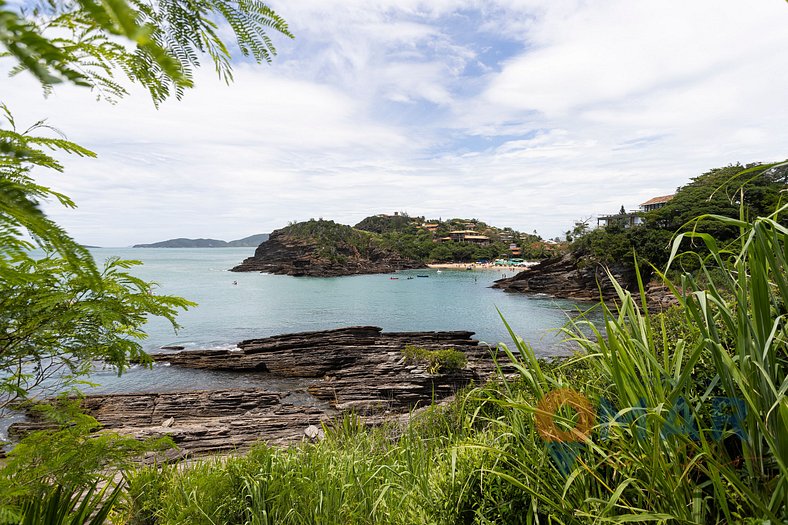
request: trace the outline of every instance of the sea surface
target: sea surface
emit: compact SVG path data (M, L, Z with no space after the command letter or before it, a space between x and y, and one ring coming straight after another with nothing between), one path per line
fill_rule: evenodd
M562 355L569 351L557 331L568 319L589 306L566 301L507 293L489 288L494 280L512 274L512 270L417 270L386 274L325 278L279 276L257 273L234 273L227 270L253 254L254 248L146 249L103 248L90 250L99 264L111 257L141 260L145 264L132 270L136 276L159 283L154 293L178 295L197 302L198 306L181 314L178 319L182 327L176 334L169 323L159 318L151 319L145 328L150 337L142 343L148 352L159 352L162 346L177 345L190 349L205 348L232 348L239 341L279 334L360 325L373 325L391 331L470 330L481 341L491 344L512 342L498 310L517 333L542 356ZM141 392L233 387L288 387L258 374L221 373L180 369L160 364L151 369L136 366L119 377L113 370L99 370L89 379L98 386L84 389L89 392Z

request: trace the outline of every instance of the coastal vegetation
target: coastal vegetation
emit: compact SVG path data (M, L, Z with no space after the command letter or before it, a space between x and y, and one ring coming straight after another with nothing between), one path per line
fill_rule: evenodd
M459 370L465 367L467 359L464 353L453 348L437 350L431 350L407 344L401 352L407 364L420 364L425 366L427 372L433 374L451 372Z
M788 167L784 165L764 164L758 163L744 166L738 164L710 170L692 179L685 185L678 188L674 196L661 207L650 211L640 212L641 223L629 226L626 214L619 214L618 220L611 220L606 227L594 229L580 228L568 236L572 242L569 250L577 257L604 264L622 263L632 266L637 253L641 272L651 275L651 266L663 267L670 258L670 241L676 234L690 230L712 234L722 243L738 235L738 229L707 220L694 222L695 217L710 214L738 219L742 213L745 219L766 215L785 200L784 191L788 185ZM687 259L684 264L693 264ZM782 225L788 224L783 218ZM687 240L688 245L696 246Z
M395 215L379 215L367 217L353 227L338 224L333 221L320 219L291 224L280 231L288 237L316 242L320 254L331 257L336 246L342 244L353 246L362 255L368 254L371 248L376 247L394 251L402 257L423 262L470 262L512 257L511 244L518 247L517 257L537 259L546 257L555 250L551 244L545 243L537 234L526 234L507 228L498 228L474 219L427 220L423 217L411 217L402 212ZM451 232L468 232L469 241L451 240Z
M409 426L387 425L371 430L350 417L327 429L324 441L283 449L259 445L246 455L202 461L187 467L161 465L127 471L128 497L117 508L119 520L134 523L572 523L608 522L707 523L784 523L788 518L788 309L788 230L780 223L788 205L776 213L751 220L705 215L694 222L740 231L733 240L718 242L711 234L689 231L676 237L668 264L670 271L683 257L694 257L700 275L677 268L677 280L657 272L679 299L678 307L658 315L647 310L643 288L634 295L619 286L617 307L600 306L604 321L593 324L581 318L564 329L583 351L573 358L549 363L537 360L527 343L512 333L513 345L501 345L499 358L515 363L517 374L461 392L452 403L414 414ZM692 240L702 243L703 251L681 252L682 245Z
M241 262L231 271L251 271L298 276L329 277L360 274L389 273L406 269L423 268L426 264L447 262L468 263L501 259L543 258L559 250L555 243L542 241L536 234L523 234L509 228L503 229L493 227L475 219L459 219L426 221L424 217L411 218L406 214L368 216L354 227L322 219L294 222L271 233L269 239L258 247L254 255Z
M163 316L177 329L176 313L194 304L184 299L155 293L156 285L136 278L127 271L139 262L111 259L100 268L89 253L43 212L42 201L55 201L68 208L77 207L69 197L36 183L33 175L41 170L64 172L60 156L68 154L91 158L97 154L64 138L61 132L42 120L30 126L18 125L6 101L0 101L0 288L4 291L0 306L0 408L26 398L34 388L62 389L75 383L100 359L121 372L132 362L148 362L138 342L145 337L142 327L149 316ZM145 1L81 2L41 2L32 7L14 7L0 0L0 57L10 60L12 76L29 71L40 83L45 94L61 83L90 88L100 96L114 102L128 94L117 74L146 88L156 106L171 96L179 98L193 85L193 70L200 65L197 52L207 53L221 78L232 80L231 51L218 35L217 20L226 21L242 55L267 63L277 53L267 32L273 31L292 38L285 21L262 2L238 3L219 0L199 4L199 8L185 10L173 2L156 6ZM44 251L44 257L32 255L34 247Z
M625 232L613 230L578 239L575 249L599 257L630 257L636 270L639 252L679 300L676 309L660 314L648 312L642 278L636 295L618 286L616 306L600 305L602 323L576 320L564 330L583 353L564 361L540 362L525 341L512 332L513 345L501 345L497 358L514 364L517 374L459 393L454 402L417 413L408 427L390 424L370 429L351 416L327 428L325 440L284 449L261 445L245 454L178 465L135 463L141 453L172 445L167 442L142 442L98 430L97 422L64 402L46 414L58 428L31 433L12 450L0 472L0 521L10 523L410 523L570 523L646 521L660 523L784 523L788 521L788 236L782 199L785 166L766 165L714 175L733 182L731 213L717 211L679 225L680 209L645 218L654 239L639 245ZM24 401L36 389L74 385L97 359L123 370L133 360L147 359L139 344L147 316L162 316L175 324L175 313L191 304L184 299L153 294L153 284L136 279L128 271L135 262L111 260L102 267L43 211L39 201L50 198L72 207L70 199L34 182L33 169L63 170L52 151L90 157L95 154L64 139L38 136L42 127L18 128L7 108L0 135L0 333L4 403ZM265 32L269 28L289 35L283 21L261 2L202 2L192 12L165 1L157 11L149 3L116 1L45 4L29 18L0 1L0 41L18 69L31 71L47 90L60 81L89 86L111 99L126 92L111 76L118 69L148 89L155 104L190 87L198 50L208 52L222 77L231 77L229 53L217 34L216 16L225 17L239 40L241 52L263 62L275 52ZM394 226L371 220L364 230L312 221L291 231L318 240L332 257L330 243L345 242L361 251L373 249L375 242L421 258L469 260L483 254L481 246L433 242L435 237L459 227L451 222L434 230L397 219ZM505 240L477 222L471 230L505 245ZM441 364L441 356L413 349L413 358ZM698 194L714 199L721 185L710 181ZM688 195L686 213L703 212ZM459 365L459 356L443 353L442 362ZM29 255L34 246L47 252L42 260ZM760 185L760 177L776 177L777 185ZM664 235L681 230L671 243Z
M16 123L9 100L0 100L0 347L0 412L33 398L77 386L97 360L105 362L121 373L131 362L150 362L140 346L147 318L160 315L176 326L175 315L194 303L178 297L156 294L156 285L134 277L129 270L139 262L111 259L102 265L44 212L41 202L52 201L73 209L76 205L69 197L37 183L33 177L43 170L63 172L62 156L96 157L96 153L67 140L60 131L43 120L30 124ZM193 75L204 53L223 80L232 80L231 49L256 62L268 62L276 52L268 32L276 32L291 38L286 22L264 3L217 0L195 4L188 9L175 2L157 3L133 0L22 3L0 0L0 53L12 75L29 74L39 81L44 94L52 93L60 83L88 88L92 96L115 102L127 95L129 81L145 88L156 106L173 96L180 99L194 84ZM67 410L55 410L47 414L62 430L35 432L15 447L0 471L0 523L101 523L111 518L112 505L121 497L121 488L110 480L129 459L159 445L103 433L96 436L97 424L92 418ZM229 35L236 47L224 42Z

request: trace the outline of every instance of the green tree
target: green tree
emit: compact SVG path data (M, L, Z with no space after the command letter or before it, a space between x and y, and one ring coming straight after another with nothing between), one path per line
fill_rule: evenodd
M638 255L643 273L650 276L650 264L661 268L669 259L671 238L677 233L691 230L710 233L723 242L738 236L738 230L719 221L712 220L694 221L701 214L738 218L742 212L746 221L759 216L767 216L783 202L788 180L788 164L752 164L745 167L739 164L711 170L697 177L678 189L674 197L664 207L643 214L644 224L630 228L625 227L625 221L614 221L606 228L593 230L589 232L579 231L577 225L573 232L568 232L567 239L573 240L572 251L579 257L589 256L599 263L610 264L617 263L632 264L634 254ZM686 239L686 244L689 249L692 240ZM702 245L693 247L702 251Z
M0 0L0 44L17 63L11 74L28 71L36 77L48 92L57 83L68 82L97 89L101 95L115 99L128 93L115 76L119 72L148 89L155 103L161 103L174 93L179 99L186 89L193 86L193 70L200 65L201 55L207 55L212 61L218 74L227 81L232 79L230 46L218 36L226 27L234 34L236 47L241 54L258 62L270 62L276 50L267 32L271 30L292 37L284 20L262 1L204 0L197 2L166 0L157 2L140 0L39 0L30 11L20 11L9 8L5 0Z
M58 378L67 384L88 371L94 360L104 360L122 372L131 360L146 360L139 342L145 335L142 329L148 315L163 316L174 324L177 311L194 304L181 298L155 295L153 284L137 280L127 271L138 262L111 260L100 271L89 252L42 212L41 201L53 199L68 207L76 206L68 197L36 183L32 176L33 169L64 171L53 151L93 158L96 154L65 139L60 132L41 121L28 128L19 128L7 106L0 101L0 284L3 293L0 302L0 405L29 394L30 389ZM27 70L39 80L45 92L64 82L91 88L111 101L127 94L121 80L114 79L119 73L148 89L155 105L174 94L179 99L192 84L192 73L204 54L212 60L218 74L228 82L232 77L230 45L218 38L226 26L233 32L239 52L260 62L269 62L276 51L267 31L272 30L291 37L285 22L263 3L216 0L187 4L177 1L147 2L139 0L75 1L43 0L27 11L11 8L4 0L0 0L0 55L13 62L12 76ZM37 262L29 252L32 247L42 248L47 256Z
M741 210L745 213L745 219L768 215L777 208L788 183L788 166L752 164L745 166L738 164L720 168L713 169L693 179L687 184L679 188L673 198L661 208L644 214L644 219L648 227L677 231L702 214L713 214L734 218L738 218ZM738 234L737 230L721 225L714 221L705 221L700 225L693 223L693 228L705 228L717 236L725 231L724 240Z
M177 328L176 313L194 304L181 298L155 294L155 284L135 278L129 270L139 262L110 259L100 269L89 253L43 212L40 202L52 199L67 207L76 206L70 198L34 182L33 170L64 170L56 156L58 152L93 158L96 154L73 143L42 121L27 128L18 127L4 100L0 105L0 411L10 403L73 386L99 360L116 367L119 374L132 362L150 362L139 342L145 337L143 328L148 316L163 316ZM229 27L239 52L259 62L269 62L276 51L267 32L271 30L291 37L285 22L261 1L215 0L188 2L177 0L41 0L26 11L12 7L0 0L0 57L12 62L11 76L27 71L39 80L45 94L64 82L89 88L100 97L114 101L128 94L119 75L146 88L156 106L174 94L179 99L193 85L192 72L206 55L222 79L231 81L231 45L219 38ZM110 488L119 461L150 447L136 444L132 440L106 434L96 437L97 422L76 416L57 431L36 432L21 442L0 474L0 521L66 523L103 520L119 493L118 489L97 491L99 482ZM35 246L43 250L44 258L33 257Z

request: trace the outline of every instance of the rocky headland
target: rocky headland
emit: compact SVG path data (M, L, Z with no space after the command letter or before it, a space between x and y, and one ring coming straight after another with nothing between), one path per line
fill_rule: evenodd
M382 246L373 234L329 221L320 220L296 224L272 232L268 240L260 244L253 255L231 270L237 272L260 272L284 275L299 276L330 277L363 274L388 273L406 269L425 268L424 262L402 256L395 251Z
M270 389L241 389L86 396L81 402L85 412L95 417L106 429L141 438L171 436L184 454L200 454L243 449L259 441L275 444L289 444L313 437L315 429L347 414L354 414L370 425L405 418L415 409L445 400L472 381L482 381L494 375L495 369L490 349L472 338L473 332L383 332L379 327L350 327L333 330L290 334L244 341L232 350L199 350L154 354L155 362L173 366L260 374L264 377L292 378L298 386L287 391ZM407 344L431 350L454 349L465 354L468 363L460 369L430 371L424 364L408 362L402 354ZM18 436L47 425L30 414L31 420L11 426L11 434Z
M596 301L600 299L611 300L617 296L604 266L576 258L571 253L562 256L545 260L534 266L511 277L495 281L493 287L509 292L544 294L556 297L584 301ZM636 289L637 281L634 269L624 265L615 265L607 267L617 281L627 289Z
M602 265L587 258L579 258L570 253L559 257L548 259L513 276L495 281L493 288L501 289L506 292L540 294L580 301L615 301L618 296L607 272L625 289L634 292L638 290L637 274L631 265L621 264ZM655 283L649 283L646 292L649 307L661 310L677 302L666 286Z

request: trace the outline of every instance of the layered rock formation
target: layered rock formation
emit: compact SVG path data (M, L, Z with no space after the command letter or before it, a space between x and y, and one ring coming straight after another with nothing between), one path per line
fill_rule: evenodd
M83 410L98 420L106 429L141 439L170 436L184 454L200 454L243 449L260 440L277 445L298 441L300 432L308 426L327 421L335 414L326 403L320 403L303 392L278 392L259 389L100 395L85 397L82 401ZM14 424L9 430L11 437L19 437L33 430L46 428L50 425L32 415L29 421Z
M274 231L266 242L259 245L254 254L230 271L243 272L252 271L297 276L329 277L362 274L387 273L405 269L424 268L423 262L403 257L394 251L380 246L365 232L361 232L348 226L337 225L330 221L313 221L317 223L331 223L326 228L339 229L340 234L331 236L301 232L295 226Z
M622 264L606 266L591 262L587 259L578 259L571 254L567 254L559 258L548 259L511 277L495 281L493 287L509 292L540 294L581 301L615 301L618 295L607 273L608 269L617 282L626 290L636 293L638 289L637 277L634 268ZM660 311L678 302L667 287L658 283L648 283L646 290L646 297L650 310Z
M607 301L617 297L604 266L576 259L571 253L561 257L548 259L512 277L496 281L493 287L509 292L538 293L563 298L586 301L598 301L601 297ZM608 266L616 281L626 289L636 289L637 281L634 269L623 265Z
M415 408L443 400L473 380L481 381L495 372L490 349L479 345L470 332L437 332L385 333L378 327L352 327L318 332L309 332L242 341L234 350L198 350L154 355L155 361L175 366L248 373L255 372L273 378L294 378L299 387L287 392L261 389L86 396L82 402L84 409L107 428L141 438L168 435L187 453L203 453L243 448L261 440L275 445L302 440L307 427L324 423L344 414L354 413L370 424L405 415ZM401 350L409 344L431 349L453 348L464 353L469 361L464 368L446 373L429 374L423 365L405 363ZM34 420L14 425L13 431L17 436L45 424Z
M284 335L243 341L234 350L202 350L155 355L154 360L167 362L172 365L204 369L268 373L278 377L304 378L315 379L306 388L315 398L329 402L337 410L368 414L409 409L418 404L446 397L473 380L479 380L490 376L494 370L489 348L480 346L472 337L473 332L401 332L384 333L380 328L367 326ZM469 361L465 369L445 374L428 374L422 366L406 364L401 351L407 344L432 349L453 348L464 353Z

